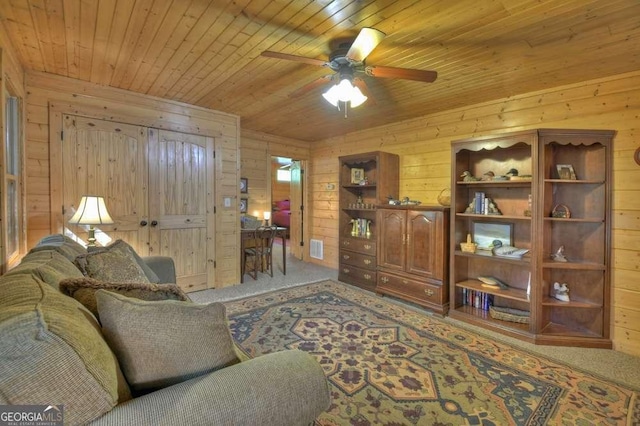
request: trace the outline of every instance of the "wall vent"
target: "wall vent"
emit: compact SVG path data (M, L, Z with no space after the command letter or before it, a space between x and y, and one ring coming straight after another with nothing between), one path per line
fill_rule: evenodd
M310 242L310 257L313 258L323 260L323 241L321 240L311 239Z

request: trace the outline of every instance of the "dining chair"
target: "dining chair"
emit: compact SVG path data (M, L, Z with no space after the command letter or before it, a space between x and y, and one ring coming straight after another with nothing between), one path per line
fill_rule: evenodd
M256 281L258 269L261 272L268 271L271 277L273 277L273 243L275 238L277 226L260 226L255 229L253 239L248 240L253 243L253 247L246 247L244 251L244 257L245 271Z

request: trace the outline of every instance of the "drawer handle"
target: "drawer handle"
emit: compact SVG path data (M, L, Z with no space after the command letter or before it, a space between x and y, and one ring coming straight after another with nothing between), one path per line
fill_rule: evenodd
M370 274L364 274L364 278L367 280L370 280L372 278Z
M343 240L343 245L346 246L347 246L351 243L350 242L349 240L345 240L344 242Z
M406 280L402 280L402 283L406 285L407 283L408 285L408 281Z
M351 258L350 257L349 255L343 255L343 259L347 260Z
M386 277L382 277L381 280L384 284L385 282L385 284L389 282L389 279L385 276Z
M370 250L372 249L372 245L368 244L365 244L364 247L366 250Z
M364 259L363 262L367 265L369 265L373 262L369 259Z
M350 273L350 269L346 268L345 269L344 267L343 272L347 274Z
M428 297L430 297L434 295L434 291L430 289L425 289L424 291Z

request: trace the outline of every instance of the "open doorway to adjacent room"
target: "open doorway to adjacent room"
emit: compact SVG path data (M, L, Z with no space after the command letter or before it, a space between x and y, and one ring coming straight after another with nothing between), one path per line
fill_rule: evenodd
M304 260L304 184L304 161L280 156L271 156L271 184L272 224L288 228L288 241L290 254L297 259Z

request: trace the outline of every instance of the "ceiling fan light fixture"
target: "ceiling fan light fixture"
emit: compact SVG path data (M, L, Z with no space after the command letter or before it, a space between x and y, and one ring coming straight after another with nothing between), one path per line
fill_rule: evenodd
M323 93L323 97L334 106L338 107L339 102L349 102L352 108L360 105L366 101L367 97L363 95L359 88L355 86L353 86L350 80L345 78L341 80L338 84L332 86L327 92Z
M360 106L363 103L369 98L363 94L359 88L354 86L353 89L350 101L350 106L353 108Z

